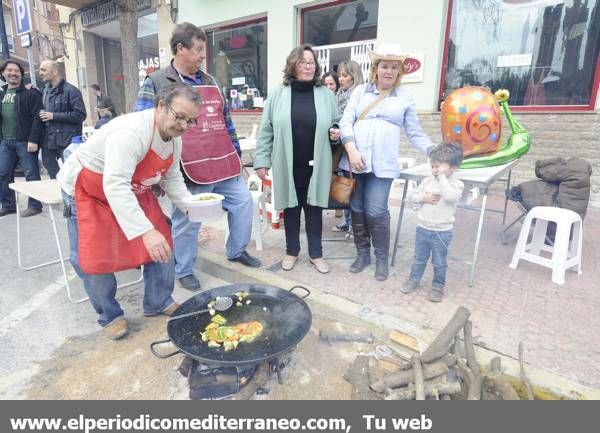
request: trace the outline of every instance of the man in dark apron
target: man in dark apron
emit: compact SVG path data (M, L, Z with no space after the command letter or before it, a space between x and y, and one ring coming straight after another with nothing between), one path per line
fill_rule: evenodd
M146 109L154 105L156 95L163 87L176 82L182 82L194 88L201 95L202 103L196 126L183 134L182 169L190 193L214 192L224 195L223 207L228 211L229 237L226 244L227 259L252 267L260 267L260 260L247 254L246 247L250 239L252 227L252 197L241 174L240 147L227 105L214 78L200 69L205 57L206 33L191 23L181 23L176 26L170 41L173 58L169 66L149 75L140 90L136 104L136 110ZM183 287L190 290L199 290L201 286L193 271L197 254L200 224L191 222L176 208L172 216L176 276Z
M164 88L156 108L120 116L85 142L66 160L57 177L62 189L65 203L70 246L70 261L83 283L92 305L98 314L98 322L104 329L104 334L111 339L119 339L129 331L122 310L116 298L117 285L114 273L144 265L144 287L143 312L145 316L171 315L179 305L171 297L174 287L174 261L171 253L173 244L168 219L163 213L155 195L165 195L180 208L187 211L185 202L191 195L185 185L179 169L181 150L181 135L195 124L200 102L198 95L186 86L177 84Z

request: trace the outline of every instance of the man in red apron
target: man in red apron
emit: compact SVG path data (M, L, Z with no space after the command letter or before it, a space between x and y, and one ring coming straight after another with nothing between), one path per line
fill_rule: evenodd
M182 168L190 193L214 192L224 195L223 207L228 211L229 234L226 249L228 259L252 267L260 267L260 261L247 253L246 248L251 236L253 203L246 181L241 175L240 148L228 107L214 78L200 69L205 57L206 34L201 29L190 23L181 23L176 26L170 41L173 57L170 65L149 75L140 90L135 110L147 109L154 104L157 92L171 83L185 83L201 95L202 105L197 118L197 127L191 128L183 135ZM198 245L199 223L190 222L184 213L175 208L172 216L176 278L185 289L198 290L202 287L194 273Z
M181 152L181 135L196 122L200 104L200 97L187 86L176 84L163 89L155 108L117 117L110 124L98 131L77 149L66 161L58 175L67 209L71 264L82 279L93 307L99 315L98 323L102 326L107 337L114 339L122 338L128 331L123 311L115 298L117 285L114 273L144 265L144 288L143 311L145 316L171 315L178 306L171 297L174 287L174 261L172 255L172 240L169 221L160 208L155 193L166 194L176 206L186 212L184 200L191 195L185 185L179 167Z

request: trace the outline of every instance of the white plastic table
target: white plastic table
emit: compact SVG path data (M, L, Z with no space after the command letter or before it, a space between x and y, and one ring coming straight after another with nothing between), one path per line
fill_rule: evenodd
M60 187L57 180L46 180L10 183L9 187L14 190L16 195L17 237L17 250L18 254L17 259L19 268L26 271L36 269L58 263L60 262L68 298L71 302L76 303L85 302L88 298L75 299L72 297L67 273L66 271L65 262L69 258L64 256L57 228L56 219L54 213L54 207L61 209L63 205L63 201ZM56 246L58 251L59 258L51 261L27 267L23 265L22 254L21 227L21 218L19 206L19 193L39 201L48 208L54 234ZM141 282L144 276L140 274L140 278L135 281L121 285L120 287L124 287Z
M503 214L502 224L504 225L506 221L506 214L508 198L508 193L511 183L511 174L513 167L520 161L517 159L498 166L472 169L464 169L456 171L455 174L467 186L480 188L482 195L482 202L481 207L477 208L466 206L459 206L472 210L479 210L480 213L473 255L469 280L469 286L473 285L479 246L486 207L489 187L494 183L507 175L506 186L506 194L504 203L504 207L502 211L490 209L491 212L498 212ZM405 180L404 185L401 206L397 224L392 256L391 265L394 266L395 262L407 191L409 180L420 181L431 174L431 165L428 163L405 169L400 172L399 178Z

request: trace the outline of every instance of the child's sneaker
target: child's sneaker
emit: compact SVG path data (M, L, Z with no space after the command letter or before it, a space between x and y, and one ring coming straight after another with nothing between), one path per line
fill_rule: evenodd
M400 291L405 294L408 294L412 293L418 289L419 285L419 283L411 280L408 280L405 285L400 288Z
M432 286L432 287L429 293L429 300L432 302L441 302L443 299L444 293L444 289L445 288L441 287Z
M351 226L350 226L344 222L344 223L335 226L330 229L334 232L347 232L351 231Z

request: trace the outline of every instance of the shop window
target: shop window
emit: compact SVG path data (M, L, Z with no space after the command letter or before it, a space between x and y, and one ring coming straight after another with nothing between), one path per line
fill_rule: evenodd
M160 65L159 59L158 38L157 30L158 26L156 13L152 13L138 18L138 65L140 84L141 87L146 76L159 69Z
M597 90L594 86L594 81L600 44L600 0L452 0L446 46L441 99L452 90L467 85L483 85L491 89L506 88L511 92L510 104L516 106L552 108L569 109L593 109Z
M121 43L119 39L118 27L116 24L110 37L104 37L96 36L95 41L95 53L98 82L103 90L113 101L116 111L119 115L125 111L125 95L123 69ZM147 75L159 69L159 55L157 25L157 16L156 12L151 13L138 17L138 41L137 45L138 53L138 75L140 87ZM103 24L97 27L107 26L111 24Z
M267 94L267 22L265 18L261 20L207 31L208 72L215 77L222 90L230 109L235 110L253 110L262 108Z
M375 39L377 35L378 7L378 0L358 0L339 2L333 5L309 7L302 10L302 42L317 46L331 45Z

